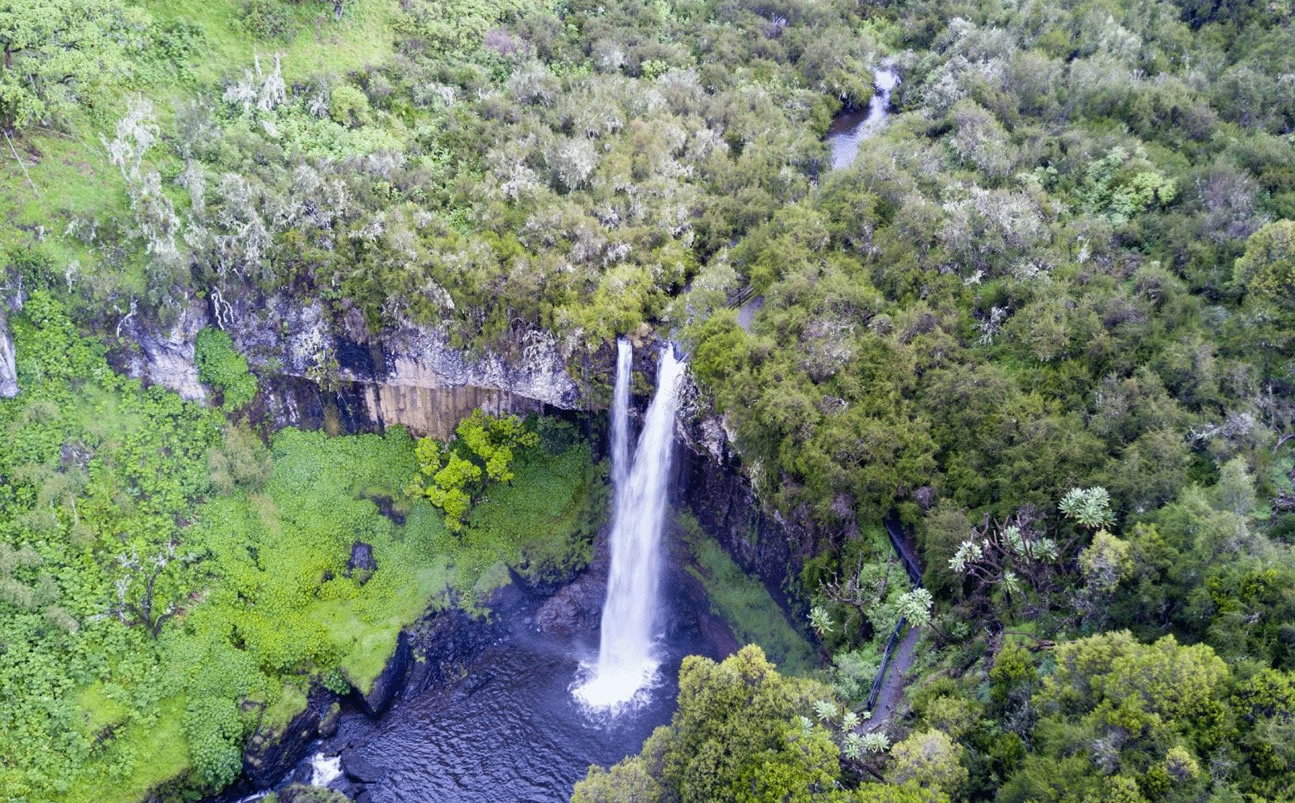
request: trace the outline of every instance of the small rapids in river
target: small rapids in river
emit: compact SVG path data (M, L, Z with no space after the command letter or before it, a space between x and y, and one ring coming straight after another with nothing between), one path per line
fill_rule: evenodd
M632 370L632 346L625 340L618 341L618 360L612 416L614 503L610 573L601 624L601 638L597 662L586 669L588 675L573 689L577 698L592 709L615 714L639 701L657 680L659 660L656 654L661 554L660 539L666 516L678 389L686 367L669 346L662 349L657 376L657 387L630 464L628 452L629 381Z

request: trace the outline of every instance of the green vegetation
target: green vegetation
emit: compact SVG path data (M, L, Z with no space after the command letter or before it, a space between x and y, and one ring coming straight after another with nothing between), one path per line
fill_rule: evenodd
M195 342L195 360L201 381L222 392L224 406L230 410L236 410L245 406L255 397L257 390L257 380L249 371L246 359L235 350L230 336L222 331L206 327L198 333Z
M420 439L416 448L420 476L408 489L408 493L425 497L445 514L446 526L458 533L463 527L463 520L492 482L510 482L514 476L512 469L514 449L535 446L539 440L538 435L523 428L521 420L515 416L490 419L479 409L458 424L456 429L457 439L449 443L439 443L429 438ZM421 481L429 481L424 488Z
M0 768L4 799L139 800L164 783L177 792L219 789L241 772L243 741L256 727L274 731L302 709L309 684L350 685L366 693L394 650L399 631L424 613L459 600L484 613L492 585L481 582L492 564L510 568L524 577L550 582L584 566L602 504L602 473L566 425L541 420L528 426L511 474L480 501L461 535L450 535L439 514L423 501L405 502L400 489L416 469L415 442L405 431L341 438L287 428L266 447L250 429L227 423L219 411L180 401L171 393L122 379L110 370L97 343L78 334L60 303L38 291L11 322L19 359L20 397L0 402L0 425L10 446L0 454L0 571L0 676L9 692L0 744L8 759ZM347 566L355 541L370 544L379 569L363 576ZM402 526L381 514L375 499L404 507L408 519Z
M940 794L925 794L914 781L900 782L879 797L866 788L856 793L843 790L840 741L844 740L835 711L816 723L808 717L818 708L834 709L822 700L828 691L814 682L780 675L758 647L748 646L719 664L697 656L686 658L680 671L679 706L669 725L655 729L640 754L626 759L607 770L595 766L573 792L573 803L612 803L616 801L670 800L701 803L719 800L752 801L774 800L891 801L899 802L948 800Z
M701 581L706 590L713 612L722 617L742 643L757 645L785 671L799 675L812 670L816 659L804 637L796 631L759 579L747 576L715 540L704 533L694 518L682 513L677 519L686 536L695 565L688 570Z

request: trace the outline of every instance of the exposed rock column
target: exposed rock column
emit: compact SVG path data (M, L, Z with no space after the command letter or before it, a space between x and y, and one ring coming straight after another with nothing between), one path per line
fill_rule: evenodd
M15 352L12 340L8 330L4 307L0 304L0 397L7 398L15 397L19 392L19 387L17 380Z

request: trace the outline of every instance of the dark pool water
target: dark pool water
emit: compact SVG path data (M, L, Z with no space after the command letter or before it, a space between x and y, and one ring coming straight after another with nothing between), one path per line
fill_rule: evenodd
M609 765L637 752L655 727L667 722L674 710L679 666L685 654L716 654L716 648L702 637L694 622L675 616L671 632L658 643L662 664L658 681L641 704L612 718L582 710L569 691L581 673L581 662L593 659L597 634L561 640L531 630L528 619L517 623L510 634L483 652L461 680L443 684L412 699L400 699L379 719L371 720L358 712L344 712L337 735L320 743L317 755L329 756L346 749L385 771L381 780L363 787L373 803L392 801L441 801L448 803L512 801L543 802L568 800L575 783L586 775L590 764ZM305 759L292 776L304 780L311 776L311 758ZM348 779L341 776L329 785L347 792Z

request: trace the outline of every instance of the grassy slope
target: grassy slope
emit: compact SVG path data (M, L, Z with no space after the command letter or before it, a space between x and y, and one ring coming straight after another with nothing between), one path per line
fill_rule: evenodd
M745 574L714 539L703 532L694 518L682 513L678 518L686 534L687 542L695 562L688 570L704 584L714 612L723 618L742 644L754 643L762 647L770 658L789 674L804 674L816 664L812 648L796 630L759 580Z
M340 75L384 60L391 54L394 37L391 22L396 0L350 0L342 20L336 20L317 3L291 5L295 33L288 41L262 43L237 28L238 0L148 0L140 3L159 22L178 21L201 27L204 45L180 75L168 80L155 76L124 92L107 105L116 113L125 107L126 95L138 93L151 99L163 121L173 114L176 107L205 88L218 86L221 79L251 69L258 55L263 68L269 69L275 54L282 56L284 78L288 85L316 75ZM126 188L120 172L110 164L101 137L111 138L114 121L83 116L71 121L67 134L36 126L13 140L0 137L0 225L0 249L38 239L59 265L77 262L84 274L92 274L102 255L65 233L68 223L79 217L102 224L127 211ZM133 257L125 267L127 286L142 294L145 280L141 260ZM183 209L184 200L177 195L173 200Z
M605 500L602 471L570 428L539 422L546 443L519 458L514 483L494 489L474 512L466 536L451 536L430 504L402 499L403 487L415 472L413 440L404 432L331 438L320 432L281 431L271 442L271 470L265 484L192 502L188 494L206 494L206 450L224 417L113 375L94 342L79 336L57 306L38 293L12 321L24 393L0 404L0 427L11 444L0 456L0 544L37 544L45 562L16 579L34 584L36 572L52 572L74 620L66 633L37 623L41 614L0 606L0 682L13 685L0 742L8 761L0 764L0 800L134 801L197 766L190 749L190 705L218 700L237 706L244 731L279 728L304 706L306 686L321 680L369 689L393 650L401 627L454 599L479 611L489 591L508 578L508 568L540 578L566 573L588 559L591 536ZM187 565L182 614L166 624L157 640L109 615L119 555L130 538L169 537L171 523ZM87 485L75 494L38 502L37 495L65 486L58 466L67 445L88 455ZM379 568L364 585L347 576L346 564L357 539L371 544ZM406 517L402 524L382 515L379 498ZM57 519L33 518L49 509Z

